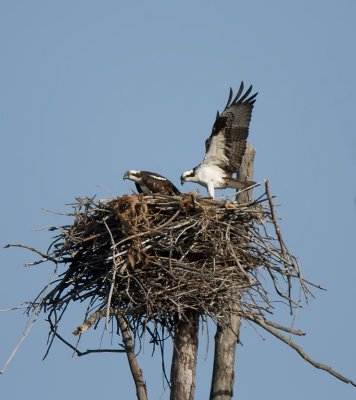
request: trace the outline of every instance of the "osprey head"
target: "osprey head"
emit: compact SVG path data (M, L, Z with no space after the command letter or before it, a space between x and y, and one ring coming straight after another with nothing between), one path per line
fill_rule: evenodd
M182 173L180 180L181 178L181 185L182 185L186 182L192 181L194 179L195 175L195 169L191 169L191 170L186 171Z
M127 179L131 180L135 182L139 179L141 174L140 171L132 170L127 170L123 176L124 181L126 179Z

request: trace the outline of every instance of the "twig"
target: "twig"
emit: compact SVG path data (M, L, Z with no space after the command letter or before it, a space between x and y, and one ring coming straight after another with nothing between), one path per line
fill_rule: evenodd
M45 297L48 289L57 271L57 267L55 267L53 272L45 287L42 292L42 296L39 302L33 310L31 315L28 320L27 324L24 331L17 344L8 358L0 371L0 375L4 373L11 361L30 332L38 318L43 306L43 300ZM30 251L32 249L29 247Z
M149 230L142 232L134 234L123 239L114 245L117 247L128 241L132 239L138 238L145 235L150 234L153 232L159 231L169 224L179 215L180 211L179 209L170 219L161 225Z
M23 305L21 306L15 307L4 309L0 309L0 312L7 312L17 310L26 309L24 310L28 309L28 306Z
M106 325L107 329L110 313L112 296L114 288L115 282L116 274L118 270L118 265L116 261L115 252L116 252L115 247L115 241L113 237L112 233L105 220L103 220L103 222L110 236L111 241L112 245L113 268L112 273L111 283L108 297L107 304Z
M302 348L293 341L287 337L273 329L266 323L262 319L258 318L254 318L253 321L271 334L276 337L283 342L296 351L303 359L309 363L314 367L325 371L331 375L344 382L350 384L356 388L356 382L355 382L332 369L331 367L324 364L319 363L314 360L307 354L305 352Z
M77 336L78 335L82 334L103 317L107 315L107 311L108 310L104 309L95 312L88 317L83 323L83 324L77 327L72 333Z
M279 225L278 225L275 213L269 186L269 181L267 178L265 181L265 186L269 204L271 213L271 218L274 225L278 240L280 244L280 248L282 256L286 261L289 254L289 253L284 242ZM288 295L289 299L291 299L291 295L292 285L291 279L288 275L287 280L288 278ZM290 301L289 300L290 309L290 313L293 314L292 306L292 302ZM301 280L301 284L303 285L303 283Z
M126 353L126 350L112 349L90 349L83 352L78 350L78 349L66 340L59 334L54 326L51 322L49 319L52 334L65 344L70 348L79 356L84 356L88 354L95 353Z
M277 330L281 330L294 335L299 336L304 336L307 334L306 333L300 330L296 330L291 328L286 327L275 322L268 320L265 318L262 319L253 314L245 314L244 316L245 318L250 320L250 321L258 323L260 325L259 321L263 321L263 323L267 325L277 329Z
M57 264L57 259L41 252L41 251L31 246L20 244L8 244L3 248L17 247L26 249L38 254L39 255L44 259L50 261L51 261L56 264Z

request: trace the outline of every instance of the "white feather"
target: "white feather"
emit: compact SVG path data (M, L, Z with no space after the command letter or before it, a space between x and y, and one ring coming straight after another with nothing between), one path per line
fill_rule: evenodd
M214 188L220 188L225 187L224 177L226 176L225 172L219 167L215 165L206 165L202 164L196 168L194 176L189 176L194 171L186 171L182 176L185 181L195 182L200 184L207 188L209 195L214 199Z

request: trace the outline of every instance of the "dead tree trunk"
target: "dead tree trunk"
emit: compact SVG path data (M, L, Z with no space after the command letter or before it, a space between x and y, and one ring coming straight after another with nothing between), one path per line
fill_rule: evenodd
M223 317L223 321L217 325L217 329L215 337L215 347L213 373L210 396L210 400L229 400L233 397L234 375L234 370L236 347L239 341L239 334L241 322L239 316L226 312ZM253 181L253 166L255 151L253 147L248 143L240 170L239 177L241 181ZM238 202L244 203L252 200L252 189L238 195Z
M171 389L170 400L193 400L195 391L196 365L198 345L199 315L191 311L186 317L178 321L175 327L174 340L174 345L170 379L171 383Z
M237 344L239 340L240 318L234 315L225 316L226 321L217 325L217 330L215 336L215 348L213 372L210 400L229 400L233 397L234 374L235 353Z

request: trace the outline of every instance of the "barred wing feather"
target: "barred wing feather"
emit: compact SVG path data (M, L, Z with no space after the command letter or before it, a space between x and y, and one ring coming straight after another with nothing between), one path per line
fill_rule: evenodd
M231 87L228 100L224 110L221 115L217 112L217 117L212 129L212 133L205 143L206 149L206 153L202 164L214 165L218 166L230 174L237 172L244 156L246 148L246 143L249 131L249 125L251 118L253 107L257 93L249 96L252 90L251 85L243 95L244 86L243 81L236 95L233 99L233 93Z

